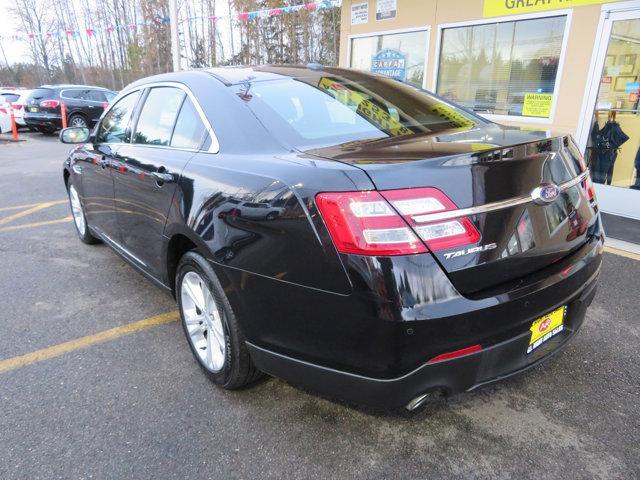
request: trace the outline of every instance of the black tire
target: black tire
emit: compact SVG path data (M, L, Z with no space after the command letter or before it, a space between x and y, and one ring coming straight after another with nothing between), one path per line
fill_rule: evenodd
M73 223L78 236L82 242L89 245L94 244L100 243L100 240L92 235L90 231L89 225L86 218L83 207L80 200L80 213L82 217L84 224L84 231L79 227L75 217L74 208L72 198L72 191L75 190L75 186L73 184L70 179L67 186L69 205L71 210L74 222Z
M238 389L253 383L263 375L253 364L248 350L245 344L245 339L226 295L214 271L205 258L195 251L191 251L182 256L177 268L176 281L176 296L181 317L181 321L184 333L194 358L200 367L212 382L221 387L230 390ZM182 304L182 282L186 274L193 271L198 274L205 282L214 299L222 320L225 340L225 355L224 362L220 370L216 372L210 371L201 360L192 342L188 331Z
M37 128L29 125L27 125L27 127L29 130L29 131L33 132L37 132L38 130Z
M67 125L70 127L83 127L87 128L89 127L89 123L85 117L83 115L79 114L73 114L68 118Z
M39 126L38 131L44 135L51 135L55 132L55 128L51 127L40 127Z

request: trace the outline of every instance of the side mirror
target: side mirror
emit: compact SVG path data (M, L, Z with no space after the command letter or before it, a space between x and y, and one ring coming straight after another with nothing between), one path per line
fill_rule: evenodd
M59 137L61 142L67 144L74 144L85 143L89 140L90 136L90 130L85 127L70 127L61 130Z

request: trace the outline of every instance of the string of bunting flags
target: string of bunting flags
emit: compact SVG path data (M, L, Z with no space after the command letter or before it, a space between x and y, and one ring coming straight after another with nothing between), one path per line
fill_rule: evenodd
M0 35L0 41L33 41L38 37L53 38L76 38L81 36L92 37L98 33L103 32L110 35L118 30L128 30L135 33L139 28L170 23L170 17L160 17L151 21L128 24L119 24L102 27L86 27L82 29L68 29L52 31L32 32L24 34ZM245 12L239 12L229 15L204 17L198 16L179 20L179 23L207 20L214 22L231 19L245 22L299 12L303 10L312 11L341 6L341 0L321 0L312 2L274 8Z

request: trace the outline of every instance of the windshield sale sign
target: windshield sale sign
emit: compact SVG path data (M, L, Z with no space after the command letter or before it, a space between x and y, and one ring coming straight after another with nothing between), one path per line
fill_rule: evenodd
M396 50L384 49L372 56L371 63L371 72L386 76L394 79L405 80L406 72L406 56Z

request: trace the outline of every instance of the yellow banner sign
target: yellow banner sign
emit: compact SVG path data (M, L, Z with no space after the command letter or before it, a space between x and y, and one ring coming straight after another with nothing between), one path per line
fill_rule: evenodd
M523 116L540 117L548 118L551 114L551 109L553 101L553 95L551 94L528 93L524 95L524 100L522 114Z
M619 0L484 0L484 17L488 17L508 15L527 13L566 8L599 4L614 2Z

